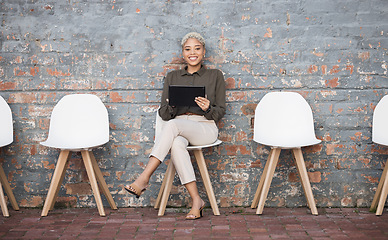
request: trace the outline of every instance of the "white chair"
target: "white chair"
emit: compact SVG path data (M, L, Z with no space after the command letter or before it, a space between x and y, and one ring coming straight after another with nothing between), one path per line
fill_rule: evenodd
M12 113L10 108L6 101L0 95L0 147L7 146L13 142L13 130ZM18 205L4 171L0 164L0 204L2 211L4 217L9 217L9 213L6 202L2 186L3 186L6 193L9 199L14 210L19 210Z
M301 147L318 144L322 142L316 138L314 130L313 116L310 106L300 94L292 92L273 92L265 95L256 107L254 123L254 141L264 145L271 146L271 150L262 175L255 195L252 203L251 208L257 208L257 214L262 214L264 206L279 157L281 149L292 149L293 154L296 162L297 169L301 178L301 182L306 196L308 205L313 215L318 215L318 213L311 188L302 153Z
M379 101L374 111L373 117L372 132L372 140L373 142L384 146L388 146L388 94ZM376 211L376 215L382 215L383 210L386 200L388 192L388 179L387 175L388 169L388 159L387 161L382 174L373 200L370 209L372 211Z
M70 153L74 151L81 152L82 157L90 183L92 188L100 216L105 216L105 212L103 206L97 182L99 183L102 191L105 195L112 209L117 209L116 205L111 195L91 149L101 146L109 141L109 122L107 110L102 102L97 96L90 94L71 94L64 97L57 103L52 112L48 136L47 140L40 144L49 147L56 148L61 150L52 179L41 216L47 216L49 210L53 208L62 182L64 178Z
M203 181L212 210L214 215L220 215L220 214L208 172L203 154L202 149L205 148L216 146L223 142L217 139L214 143L208 145L194 146L188 146L187 149L193 152ZM176 170L172 162L169 162L168 166L164 177L160 189L154 208L158 209L159 207L158 216L162 216L164 215L167 203L171 190ZM155 139L158 138L162 130L165 121L162 120L157 111L156 114Z

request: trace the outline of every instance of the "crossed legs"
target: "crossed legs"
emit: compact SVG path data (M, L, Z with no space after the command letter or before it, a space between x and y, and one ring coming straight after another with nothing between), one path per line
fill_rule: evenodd
M166 123L160 137L157 138L147 166L137 179L129 186L126 189L130 192L138 196L140 196L147 186L150 178L153 173L164 159L168 152L171 150L171 158L182 183L186 188L192 199L192 209L197 210L201 209L205 203L200 197L197 187L194 170L192 165L190 156L187 149L189 142L196 145L208 144L212 143L217 139L218 131L214 121L208 121L202 117L198 119L198 115L196 117L199 121L191 120L186 117L171 120Z
M151 176L160 164L161 162L155 157L151 156L146 167L142 173L140 175L134 182L131 186L136 185L139 189L141 189L139 193L136 193L140 195L143 190L145 190L148 184L149 180ZM201 198L199 194L197 186L196 181L194 181L184 184L189 194L192 199L192 209L199 209L205 204L204 202ZM196 216L194 216L188 215L189 218L194 217ZM130 186L126 188L130 188L132 187ZM132 189L132 191L135 190L136 189Z

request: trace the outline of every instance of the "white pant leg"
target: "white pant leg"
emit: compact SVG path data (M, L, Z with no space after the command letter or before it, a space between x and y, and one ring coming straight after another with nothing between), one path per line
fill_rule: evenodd
M172 162L174 165L179 177L182 184L185 184L194 181L196 181L194 169L192 164L191 161L190 155L187 149L188 144L188 140L185 138L181 136L177 136L174 140L171 149L171 158Z
M158 138L150 155L155 157L161 161L162 161L171 149L171 157L182 183L185 184L195 180L194 172L189 153L186 148L188 144L193 145L201 145L210 144L216 141L218 134L218 130L216 124L212 121L207 120L202 116L179 116L169 121L165 124L160 136Z

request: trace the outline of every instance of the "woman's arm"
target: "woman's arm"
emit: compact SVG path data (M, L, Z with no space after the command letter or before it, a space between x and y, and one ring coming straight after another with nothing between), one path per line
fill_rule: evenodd
M211 103L208 110L204 112L206 113L204 115L207 119L216 121L217 122L225 115L226 111L226 91L224 77L221 71L217 70L217 75L215 93L215 102Z

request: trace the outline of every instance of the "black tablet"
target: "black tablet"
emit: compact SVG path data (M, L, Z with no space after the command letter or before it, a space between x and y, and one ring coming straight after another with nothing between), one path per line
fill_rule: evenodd
M196 97L205 97L205 87L203 86L190 86L174 85L170 85L169 88L169 105L174 106L198 106L194 101Z

